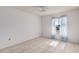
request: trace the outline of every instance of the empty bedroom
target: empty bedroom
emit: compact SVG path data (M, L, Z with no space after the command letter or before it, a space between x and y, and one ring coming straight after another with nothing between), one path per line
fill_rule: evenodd
M79 7L77 6L0 6L0 53L79 53Z

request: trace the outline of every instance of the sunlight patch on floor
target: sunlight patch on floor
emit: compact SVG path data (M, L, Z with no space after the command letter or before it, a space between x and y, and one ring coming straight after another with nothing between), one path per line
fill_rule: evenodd
M62 49L64 49L67 43L65 42L61 42L60 45Z
M52 41L50 44L51 46L56 47L57 46L59 42L57 41Z

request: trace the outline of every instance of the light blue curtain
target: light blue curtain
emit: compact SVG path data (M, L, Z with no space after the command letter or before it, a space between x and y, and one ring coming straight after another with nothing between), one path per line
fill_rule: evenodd
M61 17L60 18L60 32L61 38L63 41L67 41L68 37L67 36L67 16L63 16Z
M52 34L51 32L52 36L52 39L55 39L56 37L56 18L54 17L52 17Z

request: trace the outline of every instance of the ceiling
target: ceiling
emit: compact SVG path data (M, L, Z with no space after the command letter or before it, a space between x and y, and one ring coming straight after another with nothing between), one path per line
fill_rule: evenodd
M66 11L71 10L77 8L79 8L78 6L17 6L16 8L23 11L28 12L29 12L39 15L47 15L54 14Z

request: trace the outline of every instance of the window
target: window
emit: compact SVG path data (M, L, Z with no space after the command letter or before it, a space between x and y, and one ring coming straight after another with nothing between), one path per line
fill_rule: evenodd
M63 40L67 39L67 16L60 16L62 17L57 18L59 17L52 17L52 38L55 39L56 37L56 33L59 32L60 34L61 39Z

